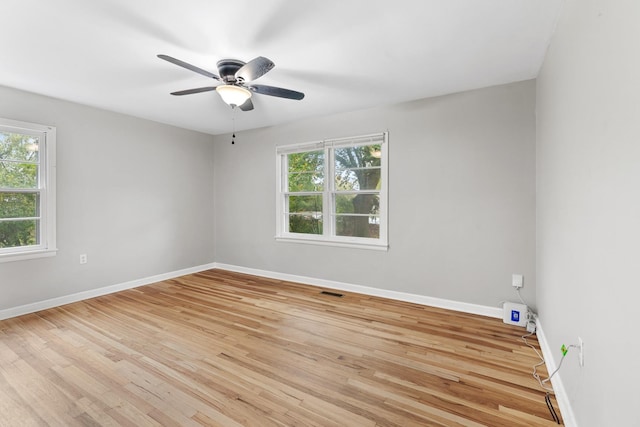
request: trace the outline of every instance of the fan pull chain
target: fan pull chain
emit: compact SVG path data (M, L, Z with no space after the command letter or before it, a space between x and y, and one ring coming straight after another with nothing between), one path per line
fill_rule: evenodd
M235 143L235 117L236 113L235 108L232 108L232 116L233 128L232 140L231 142L233 146Z

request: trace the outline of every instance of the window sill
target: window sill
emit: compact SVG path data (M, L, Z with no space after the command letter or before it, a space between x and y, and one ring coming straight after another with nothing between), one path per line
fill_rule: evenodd
M40 258L57 256L57 249L48 249L44 250L35 250L29 251L0 254L0 263L26 260Z
M388 251L389 248L387 244L377 242L375 243L368 243L354 242L319 239L315 239L299 237L292 237L276 236L275 239L280 242L295 243L316 245L323 246L328 246L371 250L384 251Z

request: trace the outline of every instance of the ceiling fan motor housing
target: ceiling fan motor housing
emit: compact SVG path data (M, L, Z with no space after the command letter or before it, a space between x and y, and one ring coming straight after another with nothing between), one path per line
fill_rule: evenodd
M240 68L246 63L240 60L230 59L224 59L217 62L217 66L219 74L221 78L225 83L232 84L237 81L235 75Z

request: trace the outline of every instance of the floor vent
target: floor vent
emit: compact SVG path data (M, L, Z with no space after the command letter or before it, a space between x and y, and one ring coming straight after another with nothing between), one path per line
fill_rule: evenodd
M339 293L327 291L321 291L320 293L324 295L332 296L337 297L343 297L344 295Z

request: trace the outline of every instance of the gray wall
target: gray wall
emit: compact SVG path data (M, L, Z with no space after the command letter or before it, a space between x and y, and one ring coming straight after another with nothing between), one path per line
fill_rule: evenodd
M576 351L565 360L560 374L580 426L640 426L640 417L637 406L640 401L638 364L640 360L640 347L636 338L640 255L640 69L639 43L640 37L640 3L620 0L568 0L538 80L537 209L537 255L538 303L542 325L552 348L575 343L580 335L585 341L585 367L579 368Z
M57 244L59 251L56 257L0 263L0 309L9 308L212 262L214 258L213 157L213 136L198 133L7 88L0 86L0 117L57 126ZM88 264L79 265L80 253L88 253Z
M518 299L510 285L512 272L525 274L524 298L533 306L535 298L534 258L535 254L535 82L525 82L356 112L336 115L251 131L237 133L236 144L231 146L231 135L215 137L216 209L216 262L337 281L496 307L500 301ZM372 133L389 130L389 213L389 252L275 242L275 146L279 145Z

